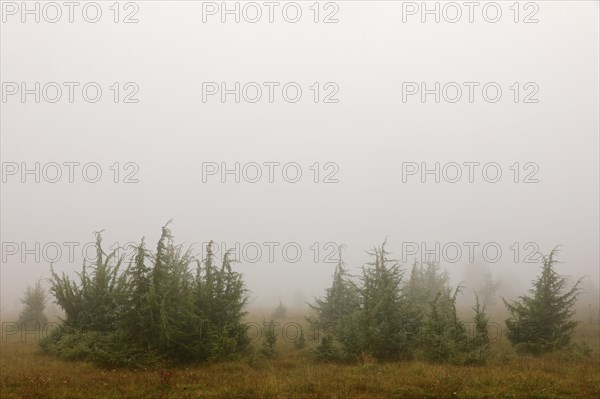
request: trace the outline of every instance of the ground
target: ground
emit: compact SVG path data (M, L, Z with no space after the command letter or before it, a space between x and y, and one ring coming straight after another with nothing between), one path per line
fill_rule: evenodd
M5 398L286 398L576 398L600 398L600 326L581 324L573 339L575 348L538 357L515 355L505 339L493 343L489 364L479 367L436 365L420 361L381 363L368 358L356 364L334 364L320 363L311 358L310 349L311 343L303 350L295 349L291 343L279 340L276 354L271 360L257 354L236 361L190 365L166 369L103 369L84 362L64 362L43 354L35 342L21 342L13 336L4 336L0 345L0 397Z

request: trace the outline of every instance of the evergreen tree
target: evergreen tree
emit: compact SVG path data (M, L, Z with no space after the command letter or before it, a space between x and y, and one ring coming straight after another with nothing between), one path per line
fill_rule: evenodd
M570 289L566 291L567 281L566 277L559 275L554 269L558 252L557 247L550 252L549 256L542 256L543 263L540 276L533 282L533 286L529 291L531 295L520 296L518 300L509 302L503 299L504 303L511 315L506 321L509 339L518 352L538 354L566 347L570 343L570 338L577 324L572 318L574 314L574 306L580 291L580 280Z
M468 364L481 364L485 362L489 351L488 318L478 296L476 294L476 304L474 308L475 314L473 318L474 322L473 336L469 336L466 326L457 316L456 307L457 295L462 291L459 285L451 296L449 289L440 291L430 304L431 310L427 315L424 323L423 336L423 352L428 360L439 363Z
M488 329L489 319L485 312L485 304L481 304L480 299L478 294L475 294L476 300L476 304L473 308L475 314L473 318L474 322L474 335L471 342L471 348L472 350L471 355L467 360L468 362L476 364L481 364L485 362L489 353L490 343Z
M263 326L266 326L265 339L262 344L261 353L266 357L272 357L276 354L275 347L277 341L277 337L275 331L275 324L273 320L268 323L263 321Z
M163 227L154 255L146 250L143 238L137 249L137 254L124 271L120 272L123 257L115 258L115 252L107 255L102 250L100 232L96 236L97 260L91 268L85 263L77 280L63 274L59 276L52 270L52 292L57 303L64 309L66 316L62 328L56 330L41 342L42 348L63 358L91 360L109 366L146 364L158 361L185 361L226 358L242 353L249 344L246 327L242 323L247 298L242 276L232 270L229 252L225 254L219 268L215 261L210 242L208 250L209 257L202 261L196 260L190 250L174 244L168 224ZM191 272L190 265L197 265L195 277Z
M294 347L297 349L303 349L306 345L306 340L303 331L303 329L301 328L297 338L295 339L294 343Z
M427 359L440 363L473 364L484 363L490 343L487 333L488 320L477 296L474 320L474 336L470 338L464 323L457 318L456 300L460 287L452 293L449 287L447 273L441 269L437 263L413 264L410 280L405 283L400 265L388 256L385 243L369 253L374 259L364 266L360 286L355 285L348 276L340 259L334 273L332 286L327 290L324 298L311 305L316 314L309 319L312 330L324 331L315 350L316 357L323 360L356 360L365 355L381 359L407 359L412 357L415 347L421 346Z
M339 257L334 271L332 284L330 288L326 289L325 297L322 299L315 298L315 305L308 304L316 313L317 318L321 328L328 328L336 325L345 318L352 314L359 306L359 297L358 289L352 280L345 267L342 255L342 247L338 249Z
M189 266L194 260L190 249L184 250L182 246L174 244L173 237L166 224L162 229L162 233L157 246L157 250L154 256L154 266L151 272L151 281L149 293L149 304L151 320L154 334L153 343L158 351L168 357L186 359L190 354L189 349L189 327L194 316L192 287Z
M249 339L247 335L247 327L241 321L246 314L244 310L247 302L246 289L243 282L241 274L232 271L231 265L235 261L230 259L231 254L228 250L223 256L221 268L213 277L215 285L212 310L211 321L219 329L221 346L212 346L211 358L225 358L244 351L249 343Z
M273 312L271 317L274 319L280 319L285 318L285 317L287 313L287 309L285 305L281 302L281 299L279 299L279 304L275 309Z
M81 330L108 331L115 329L117 318L117 312L120 308L119 304L127 294L127 273L118 274L123 261L123 256L112 263L116 250L107 255L102 248L102 239L101 232L96 232L96 262L89 267L84 259L82 272L77 274L81 283L79 285L64 273L60 276L56 274L51 265L51 285L50 292L55 296L56 302L66 313L65 325Z
M441 269L439 263L431 261L418 263L416 260L412 267L410 277L405 287L407 298L416 313L411 329L416 334L422 333L424 329L423 321L429 314L432 310L431 303L437 295L443 293L447 295L450 291L448 274L446 270ZM449 301L442 301L446 306L445 313L450 310L447 306ZM417 344L418 347L423 344L422 339Z
M363 351L377 358L386 359L411 358L416 336L412 334L412 329L417 321L418 316L412 303L407 297L403 289L402 282L403 274L398 263L388 257L389 253L385 249L385 243L381 246L368 253L375 259L363 267L362 286L360 290L361 311L359 320L362 337Z
M497 300L496 294L501 284L500 280L494 279L491 272L487 272L481 285L481 286L477 292L478 297L481 297L483 306L491 306L496 304Z
M411 274L406 286L406 291L408 296L419 309L422 316L428 313L430 309L430 304L440 292L449 291L449 277L447 271L441 269L439 263L429 261L425 263L418 263L415 261L411 270Z
M461 287L457 287L453 294L448 290L439 291L430 303L430 310L425 319L423 330L423 347L425 356L428 360L439 363L444 363L448 362L458 364L462 363L462 354L467 351L468 337L464 323L458 319L455 306L457 296L460 292Z
M46 293L42 287L39 279L32 288L32 286L28 286L21 300L25 307L19 316L19 327L27 329L25 330L43 329L48 320L44 313L45 305L47 301Z
M128 295L128 306L123 318L123 329L128 330L130 339L140 343L143 348L150 349L150 344L152 327L149 304L149 294L151 281L150 276L150 268L146 265L146 261L149 255L145 247L145 241L143 237L136 249L136 255L132 263L128 269L130 275Z
M339 342L335 341L334 335L330 334L322 336L319 343L315 349L314 354L316 359L323 361L335 361L344 360L347 358L344 351Z
M342 256L342 251L340 246L338 263L335 268L331 287L327 289L323 299L315 298L315 304L308 304L315 312L314 316L308 318L311 328L319 333L322 337L316 351L317 358L324 360L342 360L351 359L359 355L362 349L359 342L358 319L360 310L359 293L358 289L347 272Z

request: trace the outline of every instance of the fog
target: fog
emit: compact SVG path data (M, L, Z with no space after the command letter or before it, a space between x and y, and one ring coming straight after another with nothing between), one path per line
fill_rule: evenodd
M539 2L538 23L515 23L508 3L501 1L502 19L489 24L478 9L471 24L465 14L458 23L421 21L420 14L410 15L400 2L339 2L339 10L322 8L316 24L309 3L301 2L302 20L289 24L276 11L274 22L225 22L205 10L200 2L140 2L135 24L114 23L106 2L100 22L88 23L75 12L75 21L23 23L4 9L0 45L2 190L1 195L1 307L3 315L19 311L22 292L38 278L48 278L51 260L57 273L80 271L84 256L93 256L94 232L102 230L106 248L138 243L143 236L153 249L167 221L177 244L192 245L199 258L210 239L222 248L233 248L254 306L276 307L278 299L298 308L329 286L341 244L346 266L356 275L369 257L366 251L383 243L409 274L411 264L431 256L449 271L454 286L464 281L466 299L488 270L501 284L500 294L513 297L525 293L541 267L534 255L560 246L558 273L585 278L588 291L597 290L599 278L599 7L596 1ZM81 88L91 81L102 87L102 98L94 103L83 99ZM22 98L23 83L35 93L35 82L40 82L40 102L31 93ZM52 81L63 89L62 98L53 104L55 86L42 87ZM298 86L303 92L298 102L286 101ZM487 101L498 86L503 91L497 102ZM66 82L76 82L71 103ZM332 12L338 23L320 23ZM240 102L235 101L235 82L240 82ZM256 86L262 89L262 97L254 103ZM231 92L222 100L222 81ZM463 91L460 100L454 100L457 86ZM431 93L422 97L422 81ZM492 81L490 91L482 95L482 88ZM532 11L521 9L520 20ZM436 103L435 83L441 83Z

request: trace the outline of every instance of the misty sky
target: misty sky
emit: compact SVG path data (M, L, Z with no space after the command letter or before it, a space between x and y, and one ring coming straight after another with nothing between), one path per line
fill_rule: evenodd
M59 243L63 252L55 270L71 273L81 268L83 245L94 240L93 232L104 229L105 244L137 242L144 236L152 249L169 218L176 242L192 245L200 255L202 243L211 240L249 248L236 268L243 273L255 304L272 305L280 297L287 303L323 294L333 271L331 242L345 244L345 263L353 270L369 260L365 251L385 240L393 257L402 258L413 243L439 244L477 242L475 264L487 267L480 248L491 242L502 249L502 257L488 268L507 283L512 293L521 294L539 271L539 264L524 262L533 245L545 254L561 243L558 272L576 277L587 275L597 287L599 276L599 9L597 1L537 1L536 23L521 22L534 9L521 9L517 24L509 2L500 2L503 17L496 23L486 22L477 8L470 24L465 14L458 23L421 21L421 14L403 16L403 2L338 1L339 10L322 8L316 24L310 2L299 2L303 13L299 23L286 22L277 8L272 22L220 21L221 14L203 16L203 2L172 2L138 1L137 23L115 23L108 3L102 3L102 20L88 24L76 9L74 23L22 22L19 15L3 13L0 44L2 95L0 128L3 175L1 198L2 265L1 269L2 311L13 311L26 285L48 275L51 253L34 255L36 244ZM429 165L472 162L500 164L503 176L496 184L485 181L480 165L471 184L465 175L456 183L413 174L403 179L403 162ZM203 81L228 84L257 82L264 90L258 103L215 95L203 102ZM55 183L11 171L10 165L33 167L39 161L41 168L50 163L79 162L71 184L62 165L62 179ZM402 99L407 82L426 82L429 89L454 81L463 88L462 98L457 103L418 94ZM59 82L64 96L56 103L6 93L24 82L31 88L37 83ZM204 175L208 164L233 168L235 163L263 165L261 180L252 184L253 169L236 184L233 175ZM469 262L466 246L460 260L439 259L458 283ZM81 86L94 81L102 88L102 98L94 104L83 100ZM98 163L103 175L96 184L82 178L82 164ZM482 98L482 87L491 81L500 86L503 94L495 104ZM292 81L302 89L300 101L293 103L284 100L281 87ZM302 176L296 184L282 178L282 166L294 162L301 167ZM68 102L65 82L76 82L74 103ZM254 243L263 250L260 260L249 263ZM279 162L271 184L265 162ZM273 103L269 102L265 82L275 82ZM475 82L473 103L468 101L466 82ZM339 23L322 23L322 19L334 11ZM79 243L71 260L65 242ZM122 102L137 86L136 103ZM319 102L314 103L314 82L319 82ZM23 259L21 242L34 251ZM295 247L303 250L299 261L292 262ZM119 101L114 103L114 82L119 83ZM118 184L114 182L114 162L119 162ZM518 184L511 166L518 162ZM421 251L403 262L408 267ZM323 103L328 94L339 102ZM526 176L537 179L538 183L525 183ZM271 263L268 244L275 249ZM120 10L120 19L133 10Z

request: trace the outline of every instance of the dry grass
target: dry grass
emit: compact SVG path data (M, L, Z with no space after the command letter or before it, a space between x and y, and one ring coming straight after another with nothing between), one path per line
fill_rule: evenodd
M105 370L83 362L64 362L42 354L36 343L22 343L16 338L0 344L0 386L1 398L351 398L600 398L600 330L598 326L582 325L573 341L587 343L592 351L586 355L579 349L535 357L513 355L507 341L495 342L489 364L483 367L467 367L429 364L420 361L389 363L378 363L366 357L360 364L345 365L317 363L310 358L310 349L297 350L289 343L279 340L277 348L279 353L271 360L257 354L235 362L208 363L170 369L134 370L125 369Z

